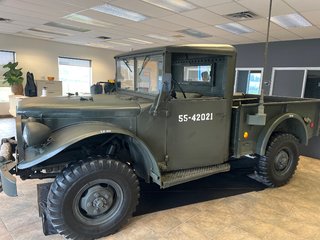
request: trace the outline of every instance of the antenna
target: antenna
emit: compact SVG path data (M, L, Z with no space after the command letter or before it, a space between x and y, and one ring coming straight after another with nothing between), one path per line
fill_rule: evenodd
M271 16L272 4L272 0L270 0L269 9L268 19L267 34L265 45L264 54L264 69L262 78L261 93L259 101L258 111L259 112L254 115L248 115L247 122L250 125L265 125L266 121L266 115L264 111L264 88L263 88L266 78L266 70L268 63L268 56L269 38L270 28Z

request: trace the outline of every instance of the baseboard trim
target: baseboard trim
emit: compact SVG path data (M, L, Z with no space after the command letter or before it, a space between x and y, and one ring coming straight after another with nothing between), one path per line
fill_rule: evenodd
M13 118L13 116L9 114L7 115L0 115L0 118Z

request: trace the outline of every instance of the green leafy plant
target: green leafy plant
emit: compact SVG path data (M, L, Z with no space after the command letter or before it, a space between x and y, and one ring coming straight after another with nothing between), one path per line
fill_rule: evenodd
M4 82L10 84L8 85L12 86L16 84L22 84L22 83L24 79L22 76L23 74L21 70L23 69L21 68L17 69L18 63L18 62L13 63L11 62L10 62L2 67L5 69L9 68L8 69L3 75L4 77Z

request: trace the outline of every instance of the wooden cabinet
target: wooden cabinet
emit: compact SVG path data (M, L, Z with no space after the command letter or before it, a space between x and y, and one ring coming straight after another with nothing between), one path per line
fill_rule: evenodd
M62 94L62 81L54 81L40 80L36 80L35 82L37 86L37 96L41 96L42 94L42 90L45 86L47 90L47 96L61 96Z

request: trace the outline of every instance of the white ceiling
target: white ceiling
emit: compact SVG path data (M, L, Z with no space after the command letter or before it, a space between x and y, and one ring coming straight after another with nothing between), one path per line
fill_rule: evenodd
M121 51L166 45L193 43L217 43L238 44L262 42L266 39L267 20L269 0L192 0L188 1L197 7L195 9L179 13L173 12L139 0L54 0L0 0L0 17L14 20L9 23L0 22L0 33L39 38L60 42L108 48ZM272 16L294 13L298 13L307 19L312 25L311 27L285 29L273 23L271 24L270 41L278 41L302 39L320 38L320 0L273 0ZM230 33L215 27L215 25L234 22L223 15L249 10L260 16L256 19L237 22L254 30L255 32L237 35ZM92 7L104 4L106 3L140 13L148 17L145 21L136 22L90 10ZM110 24L106 27L100 27L72 21L62 18L74 12ZM91 30L84 33L43 25L48 22L58 22ZM198 38L178 32L189 28L194 29L212 35L212 37ZM132 38L152 42L152 44L134 43L127 39ZM33 28L59 33L61 35L29 31ZM151 33L169 38L166 40L161 40L148 37ZM100 36L107 36L112 39L104 41L96 38Z

